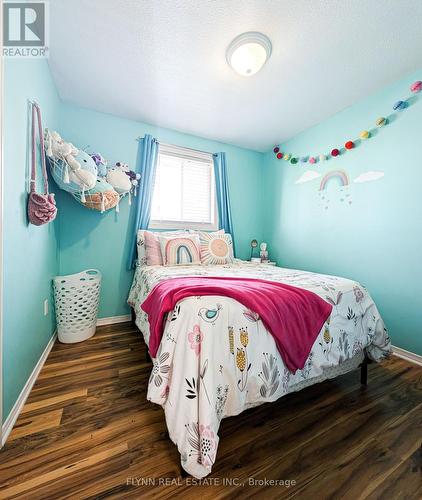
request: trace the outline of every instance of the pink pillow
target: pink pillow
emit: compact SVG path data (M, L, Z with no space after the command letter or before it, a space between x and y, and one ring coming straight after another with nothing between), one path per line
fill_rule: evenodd
M169 231L163 232L153 232L146 230L144 232L145 249L146 259L146 263L148 266L155 265L163 265L163 261L161 252L159 236L161 235L170 236L174 236L182 234L186 234L186 231L182 230Z
M145 240L146 256L148 266L153 265L163 265L162 259L159 239L156 234L149 231L145 231L145 235L144 236Z

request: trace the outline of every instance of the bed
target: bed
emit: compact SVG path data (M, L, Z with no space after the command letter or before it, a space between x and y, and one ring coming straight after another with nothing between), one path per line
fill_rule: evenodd
M182 299L167 316L160 345L152 367L147 394L148 400L163 407L170 438L177 446L181 456L181 465L186 472L197 478L203 478L210 473L217 454L219 425L223 418L236 415L249 408L275 400L287 394L355 369L367 359L377 362L390 355L391 347L389 337L375 304L365 288L357 282L338 277L236 260L232 264L213 266L194 265L169 267L163 266L139 266L136 270L128 301L135 313L135 321L148 346L150 333L148 318L140 306L156 285L164 280L188 276L235 277L260 279L278 282L314 292L332 305L331 315L321 329L303 368L293 373L287 369L271 335L255 311L248 309L232 298L223 296L196 296Z

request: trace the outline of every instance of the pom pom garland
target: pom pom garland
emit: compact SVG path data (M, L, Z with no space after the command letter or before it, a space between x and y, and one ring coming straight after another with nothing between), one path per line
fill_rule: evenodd
M309 155L301 156L296 156L292 154L287 154L280 152L280 148L276 145L273 149L274 153L278 159L283 159L286 161L290 161L291 164L296 165L299 161L304 164L309 163L313 165L319 161L322 162L329 159L329 157L335 158L341 155L345 152L354 149L356 146L356 142L352 140L347 140L344 145L345 150L342 150L336 147L332 149L330 155L322 154L314 156ZM393 108L394 112L400 112L408 107L412 101L409 97L408 99L399 100L394 103ZM422 81L419 80L410 85L410 91L415 94L422 91ZM375 122L376 126L380 128L388 124L389 122L388 118L384 117L380 117ZM371 132L364 129L359 134L360 139L365 140L369 139L371 136Z
M422 81L416 81L411 85L410 89L413 93L417 93L421 91L422 89Z
M393 108L395 111L400 110L402 110L406 108L407 106L407 102L405 101L399 100L394 104Z

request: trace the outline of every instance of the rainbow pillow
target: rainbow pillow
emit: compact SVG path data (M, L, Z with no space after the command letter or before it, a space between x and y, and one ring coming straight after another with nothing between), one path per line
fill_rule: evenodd
M187 235L173 237L163 236L159 236L163 264L168 266L175 265L188 265L201 264L200 251L200 244L198 234L185 234Z
M233 252L233 245L231 235L221 231L216 232L199 232L201 262L205 265L220 265L232 263L234 259Z
M137 230L137 245L138 265L163 265L159 239L159 235L166 236L173 236L187 233L187 230L177 230L161 232L159 233L146 230Z

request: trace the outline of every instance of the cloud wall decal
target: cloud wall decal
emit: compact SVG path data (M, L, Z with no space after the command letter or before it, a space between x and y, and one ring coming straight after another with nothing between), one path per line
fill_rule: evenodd
M357 177L354 180L355 183L362 183L366 182L375 181L381 178L385 175L384 172L380 171L369 171L361 174Z
M312 170L307 170L309 171L304 172L301 176L295 183L296 184L300 184L311 181L315 179L320 177L321 175L320 173Z

